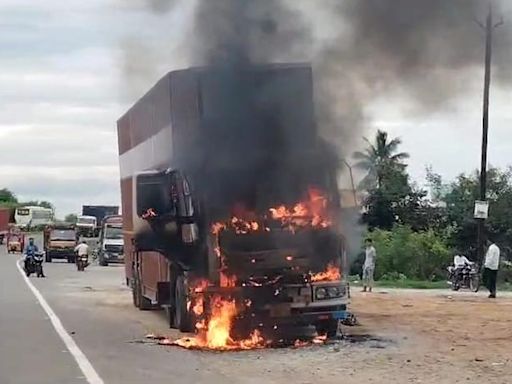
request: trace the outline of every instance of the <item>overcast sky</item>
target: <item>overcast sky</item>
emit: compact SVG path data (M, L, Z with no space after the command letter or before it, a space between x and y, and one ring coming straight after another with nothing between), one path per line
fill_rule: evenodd
M187 9L177 13L170 19L153 14L138 1L102 0L33 1L25 0L0 0L0 187L9 187L22 199L48 200L55 203L59 216L79 211L82 204L118 204L120 200L117 157L116 119L147 89L170 68L165 63L177 67L185 64L172 52L186 31ZM460 173L470 171L478 166L481 129L481 89L484 74L475 68L474 80L465 85L468 89L456 100L450 101L444 109L428 116L411 114L406 100L397 94L376 101L366 107L371 122L368 131L360 134L370 136L378 127L402 138L404 150L411 154L409 170L416 181L423 183L425 165L430 164L448 180ZM503 167L511 164L512 142L509 131L512 124L512 114L509 107L510 91L495 83L492 95L492 112L489 148L489 159L492 164ZM126 77L131 71L140 75L127 84Z

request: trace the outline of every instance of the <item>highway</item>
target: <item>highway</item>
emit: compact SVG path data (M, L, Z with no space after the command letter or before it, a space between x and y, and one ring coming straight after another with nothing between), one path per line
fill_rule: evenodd
M293 351L291 357L288 350L253 351L238 353L217 353L184 350L176 347L158 346L144 338L149 333L163 334L174 339L180 336L176 331L169 330L163 312L140 311L133 307L130 290L125 286L124 265L112 265L104 268L93 264L83 273L77 272L75 266L64 261L57 261L43 264L47 278L41 279L32 276L28 279L36 292L41 296L62 326L62 330L76 347L67 345L38 299L16 266L22 255L7 254L4 246L0 246L0 330L1 334L0 351L0 384L69 384L82 383L135 384L146 383L159 384L176 382L205 384L246 383L261 383L261 372L265 373L267 383L285 383L290 373L295 370L304 371L303 377L314 377L316 371L311 371L304 360L315 354L312 350ZM81 356L77 358L75 348Z
M510 348L511 296L500 292L499 301L489 302L484 291L476 295L468 292L378 290L373 294L363 294L354 290L351 308L358 316L362 326L347 329L351 336L341 344L300 348L272 349L225 353L185 350L177 347L157 345L144 337L149 333L164 335L172 339L182 335L168 328L163 311L140 311L132 306L131 292L125 284L124 265L101 267L93 264L84 272L77 272L74 265L61 261L44 264L46 279L24 278L17 265L21 255L6 254L4 246L0 246L0 384L167 384L171 383L224 384L287 384L291 382L297 384L426 383L482 382L485 373L487 383L508 383L512 374Z

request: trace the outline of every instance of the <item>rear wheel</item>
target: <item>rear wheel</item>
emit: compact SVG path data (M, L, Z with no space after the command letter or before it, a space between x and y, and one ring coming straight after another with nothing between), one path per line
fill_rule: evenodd
M151 301L143 295L139 276L138 272L134 270L133 277L134 275L132 291L133 302L135 306L141 310L149 310L153 308Z
M480 287L480 278L478 274L473 274L475 275L470 276L470 280L469 284L470 286L470 290L473 292L478 292Z
M192 332L191 317L187 308L188 288L185 276L179 275L176 279L176 284L174 292L174 326L182 332Z

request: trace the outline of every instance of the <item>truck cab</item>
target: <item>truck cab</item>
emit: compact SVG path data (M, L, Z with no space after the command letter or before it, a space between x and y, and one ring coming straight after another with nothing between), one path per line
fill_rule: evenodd
M88 237L92 237L94 236L97 225L97 221L96 217L92 216L80 215L82 216L78 216L76 225L78 232L80 236Z
M122 224L122 216L109 216L104 219L102 227L101 226L100 237L98 243L98 261L100 266L106 266L110 263L120 263L124 262L124 244Z

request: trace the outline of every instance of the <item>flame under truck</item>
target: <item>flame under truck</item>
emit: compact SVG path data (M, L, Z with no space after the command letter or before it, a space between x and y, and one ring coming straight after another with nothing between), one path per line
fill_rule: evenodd
M258 328L264 334L278 330L314 329L333 334L339 322L347 317L349 290L341 272L345 261L344 242L339 222L340 202L336 179L336 162L329 154L328 146L319 138L314 117L312 69L308 64L281 64L248 67L236 70L211 67L193 68L171 72L164 77L125 114L118 120L118 132L126 274L126 282L132 288L134 305L141 309L166 308L170 326L191 332L199 315L208 316L208 303L214 295L228 296L246 305L236 313L240 333Z

